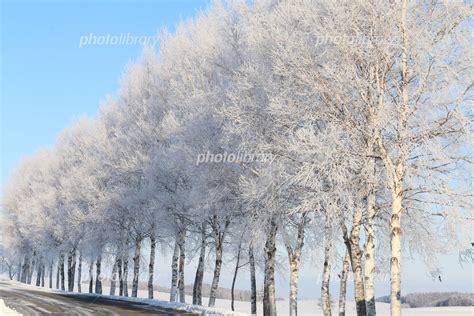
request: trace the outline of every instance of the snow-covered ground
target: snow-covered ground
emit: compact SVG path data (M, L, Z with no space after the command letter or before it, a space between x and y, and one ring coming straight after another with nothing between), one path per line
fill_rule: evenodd
M147 290L139 290L138 294L139 298L130 298L114 297L114 299L123 299L129 301L148 303L159 307L179 309L193 312L204 313L207 315L228 315L237 316L248 315L250 312L250 302L235 301L236 313L230 312L230 300L216 299L216 307L212 309L199 306L195 306L168 302L169 293L154 291L155 300L147 300ZM431 308L406 308L402 310L402 315L407 316L474 316L474 307L433 307ZM298 316L316 316L323 315L321 309L318 305L318 300L302 300L298 302ZM381 316L390 315L390 305L386 303L377 303L377 314ZM277 301L278 315L288 315L288 301ZM355 306L354 301L347 301L346 315L356 315ZM14 311L6 309L4 313L5 305L0 300L0 315L20 315ZM25 286L43 291L50 291L52 290L40 288L30 285L25 285L18 283L19 286ZM103 293L109 293L109 287L103 286ZM262 316L262 307L259 303L258 310L258 314ZM191 302L193 297L187 296L185 301ZM203 298L203 302L207 304L207 298ZM337 312L337 306L334 306L334 312Z
M7 307L2 299L0 299L0 315L5 316L20 316L22 315L18 313L14 310Z

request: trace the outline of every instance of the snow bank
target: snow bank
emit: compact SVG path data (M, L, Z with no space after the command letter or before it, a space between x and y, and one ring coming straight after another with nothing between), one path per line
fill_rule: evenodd
M17 313L15 310L11 309L5 305L4 301L1 298L0 301L0 315L5 316L21 316L21 314Z

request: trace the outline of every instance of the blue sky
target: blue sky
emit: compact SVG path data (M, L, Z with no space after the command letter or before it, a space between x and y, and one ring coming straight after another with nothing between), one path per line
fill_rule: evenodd
M1 4L1 116L1 180L4 185L12 168L21 157L34 153L40 147L54 143L57 133L81 114L94 114L107 94L115 94L118 88L119 80L126 64L140 55L142 45L92 45L79 47L80 38L91 33L98 36L128 34L132 36L153 36L164 27L172 30L181 19L195 15L198 10L205 7L208 2L199 0L157 1L20 1L6 0Z
M82 114L94 115L106 95L116 93L121 75L127 63L137 58L143 48L139 45L94 45L79 47L80 37L92 34L98 36L129 34L133 36L153 36L164 27L172 31L181 19L195 15L198 10L204 8L209 1L194 0L142 1L18 1L8 0L1 3L1 64L0 93L1 115L1 187L6 183L10 171L21 157L32 154L41 147L53 144L59 132ZM419 261L404 261L403 288L404 293L419 291L445 291L449 290L472 291L472 265L460 269L455 254L442 259L444 275L443 282L433 281ZM318 275L320 271L307 265L301 273L301 297L314 297L319 295ZM161 284L167 284L169 262L164 259L159 269L162 274ZM286 297L287 279L278 278L278 296ZM378 285L378 295L386 295L390 289L388 281ZM225 273L222 278L223 286L229 287L231 273ZM247 275L242 274L239 281L241 287L247 288Z

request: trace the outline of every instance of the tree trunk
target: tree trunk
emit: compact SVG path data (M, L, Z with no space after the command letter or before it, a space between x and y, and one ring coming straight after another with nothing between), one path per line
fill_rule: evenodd
M78 272L78 276L77 281L78 292L80 293L82 292L81 288L82 276L82 250L79 254Z
M240 259L242 243L242 239L239 244L237 255L236 264L233 277L231 288L231 310L234 311L235 311L234 304L235 297L234 295L235 285L239 268L240 268Z
M193 305L202 305L202 287L204 272L204 268L205 262L204 264L206 249L206 227L204 223L201 228L201 245L200 252L199 261L197 269L193 289Z
M353 222L350 237L347 236L347 230L343 224L343 233L346 246L349 253L352 270L354 278L354 292L356 304L356 311L358 316L366 316L366 307L364 286L364 282L362 270L362 253L359 245L360 237L360 230L362 223L362 209L356 208L353 215Z
M251 314L253 315L257 315L257 300L256 279L256 270L254 256L253 247L251 244L249 247L249 256L250 274L251 294Z
M93 293L93 271L94 261L92 258L89 265L89 293Z
M68 291L73 292L74 286L75 271L75 267L76 263L75 264L76 259L75 250L73 250L68 253L68 269L67 273L68 277Z
M297 316L298 285L300 264L300 260L303 246L304 246L305 228L307 224L307 212L301 214L297 225L297 234L296 243L293 249L292 244L285 238L285 247L286 245L289 260L290 270L290 279L289 302L289 312L290 316Z
M56 272L56 289L59 289L60 287L60 262L61 260L59 256L58 260Z
M321 289L321 303L323 311L324 316L331 316L332 314L331 310L331 306L330 287L329 289L330 281L331 264L332 242L331 235L329 231L328 227L326 227L325 242L324 258L323 275Z
M375 194L373 186L369 190L369 194L367 200L368 207L367 210L366 238L365 251L365 263L364 267L366 312L367 316L376 316L375 295L374 283L375 265L375 249L374 240L375 236L374 227L374 222L376 213L375 204Z
M264 316L276 316L277 314L276 306L275 283L274 275L275 269L276 243L277 225L273 217L270 224L270 229L268 233L267 238L265 245L265 260L264 283L263 312Z
M178 281L179 296L179 300L181 303L185 303L185 282L184 277L185 255L185 242L186 232L183 228L181 235L179 245L180 254L179 258L178 275L179 276Z
M392 174L392 206L390 223L391 239L391 259L390 263L391 285L391 316L401 316L401 272L400 268L401 264L401 228L400 219L402 212L403 179L406 167L406 158L408 150L407 129L409 97L408 84L408 46L407 25L406 21L408 8L408 0L402 0L400 27L402 39L401 84L402 101L399 120L398 124L400 129L399 140L399 155L396 167Z
M41 262L39 259L37 266L36 281L35 285L38 287L41 285L41 277L42 269Z
M154 235L153 232L150 238L150 244L151 242L150 249L149 269L148 286L148 298L153 300L154 296L154 270L155 258L156 244L156 240Z
M28 279L29 263L29 258L30 257L26 256L25 257L22 268L21 281L23 283L27 283Z
M350 263L350 259L348 251L346 249L345 257L344 255L342 269L340 277L340 283L339 304L339 316L345 316L346 304L346 300L347 282L349 270Z
M177 291L178 275L178 270L179 250L179 234L176 235L176 236L173 255L172 260L172 276L170 292L170 302L176 302Z
M50 264L49 275L49 288L52 289L53 287L53 262L52 260Z
M402 200L401 193L393 195L392 200L392 212L390 224L391 234L391 262L390 260L391 268L391 316L401 316L401 272L400 268L401 256L401 232L400 217L402 209Z
M216 240L216 248L214 273L211 287L208 306L210 307L214 307L217 293L220 275L221 271L222 263L222 253L223 255L222 243L220 240Z
M138 290L139 272L140 264L140 260L141 244L142 240L141 238L137 238L135 242L135 250L133 259L134 265L133 275L132 290L132 297L137 297Z
M112 270L111 282L110 287L110 296L115 296L116 286L116 280L118 265L118 258L116 258L113 265Z
M289 309L289 315L292 316L297 316L297 296L298 290L299 268L299 257L298 259L294 258L290 258L290 276Z
M128 257L126 256L124 257L123 266L123 296L128 297Z
M18 264L17 275L17 282L20 282L21 278L21 269L22 271L21 259Z
M102 294L102 282L101 277L102 279L101 272L101 262L102 258L100 253L99 255L96 262L96 276L95 293L98 294Z
M61 290L64 291L65 291L65 281L64 264L64 254L61 254L60 261L60 276Z
M119 282L119 296L123 296L123 279L122 270L123 272L122 263L122 259L120 256L117 260L117 266Z
M41 286L44 287L45 285L45 265L43 262L41 266L42 267L41 278Z

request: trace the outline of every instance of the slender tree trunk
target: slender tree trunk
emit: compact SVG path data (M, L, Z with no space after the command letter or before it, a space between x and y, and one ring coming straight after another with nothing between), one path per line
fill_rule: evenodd
M118 267L118 255L115 261L112 268L112 272L110 290L110 296L115 296L116 286L117 271Z
M60 264L61 260L59 255L57 266L56 273L56 289L59 289L60 287Z
M214 273L211 288L209 299L209 303L208 306L210 307L214 307L217 294L218 287L221 270L222 264L222 253L223 255L222 243L219 239L221 238L219 236L216 241L216 248Z
M76 259L75 249L68 253L68 273L67 271L68 277L68 291L73 292L74 286L75 273Z
M350 259L348 251L346 249L346 253L343 259L343 264L341 273L340 278L340 283L339 304L339 316L345 316L346 304L346 300L347 282L349 271L350 263Z
M365 254L364 274L365 282L365 290L366 312L367 316L376 316L375 295L374 283L375 267L375 249L374 240L375 236L374 229L374 222L376 213L375 204L375 194L373 185L369 190L369 194L367 199L368 203L367 214L366 233Z
M184 276L185 254L185 242L186 232L183 228L183 230L181 234L179 245L180 254L179 258L178 275L179 276L178 281L179 296L179 300L181 303L185 303L185 281Z
M82 292L81 288L82 276L82 250L79 254L78 271L78 275L77 282L78 292L80 293Z
M172 276L170 294L170 302L176 302L177 293L178 273L179 248L179 234L176 235L176 236L173 255L172 260Z
M123 296L128 297L128 257L126 256L124 257L123 266Z
M202 287L204 272L204 268L205 262L204 264L206 249L206 226L204 223L201 228L201 245L200 252L199 261L197 269L193 289L193 305L202 305Z
M392 200L392 212L390 224L391 232L391 305L391 316L401 316L401 272L400 268L401 256L401 232L400 217L402 209L402 200L401 193L393 195Z
M89 265L89 293L93 293L93 275L94 260L92 258Z
M21 278L21 271L22 269L21 260L19 260L17 271L17 282L20 282Z
M255 260L254 257L253 247L251 244L249 247L249 256L250 274L251 294L251 314L253 315L257 315L257 305L256 274Z
M140 262L140 258L141 246L142 238L137 238L135 242L135 250L133 260L134 264L132 288L132 297L137 297L138 289L139 274Z
M52 289L53 287L53 262L52 260L50 264L49 275L49 288Z
M101 277L102 279L101 272L101 264L102 258L100 253L99 255L96 262L96 276L95 293L98 294L102 294L102 282Z
M294 258L290 258L290 279L289 302L289 315L292 316L297 316L297 302L299 271L299 257L298 259Z
M364 286L364 282L362 270L362 253L359 245L360 237L360 230L362 223L362 209L356 208L353 215L353 222L350 237L347 236L347 230L343 224L343 233L346 246L349 252L351 265L354 278L354 292L356 304L356 311L358 316L366 316L366 307Z
M268 233L267 238L265 245L265 260L264 283L263 312L264 316L276 316L277 314L276 306L275 283L274 275L275 269L276 244L277 224L273 218L270 224L270 229Z
M122 270L123 272L122 263L122 259L120 256L117 260L117 266L119 282L119 296L123 296L123 277Z
M22 268L21 281L23 283L27 283L28 279L29 263L29 258L30 257L26 256L25 257Z
M60 276L61 290L64 291L65 291L65 278L64 265L64 261L65 257L64 254L61 254L60 261Z
M156 244L156 240L154 235L153 232L150 238L150 244L151 242L150 249L149 269L148 286L148 298L153 300L154 296L154 270L155 258Z
M240 257L241 255L242 239L239 244L237 255L236 264L233 277L231 288L231 310L234 311L235 311L234 303L235 297L234 295L235 285L237 277L238 271L240 267Z
M297 316L298 285L300 264L300 260L303 246L304 246L304 240L305 228L307 224L307 212L301 214L298 222L296 243L294 248L290 242L285 241L285 247L286 245L289 260L290 270L290 279L289 302L289 312L290 316Z
M36 282L35 284L38 288L41 284L41 275L42 271L41 262L39 259L37 265Z
M321 303L323 311L324 316L332 316L331 306L331 302L330 289L329 287L330 283L331 261L332 245L332 240L331 235L327 226L326 228L326 232L324 256L323 275L321 289Z
M73 291L72 287L73 285L71 284L72 278L72 268L71 270L72 264L72 252L69 252L67 258L67 287L68 291L72 292Z
M41 286L44 287L45 285L45 269L46 271L45 265L46 264L42 263L41 268L42 268L41 275Z
M408 154L407 124L408 120L409 93L408 88L408 47L407 22L408 0L402 0L400 26L402 40L401 83L402 102L400 111L399 124L400 131L399 138L399 155L395 170L392 174L392 208L390 224L391 238L391 271L391 316L401 316L401 234L402 233L400 221L402 210L403 179L406 168L406 158Z

